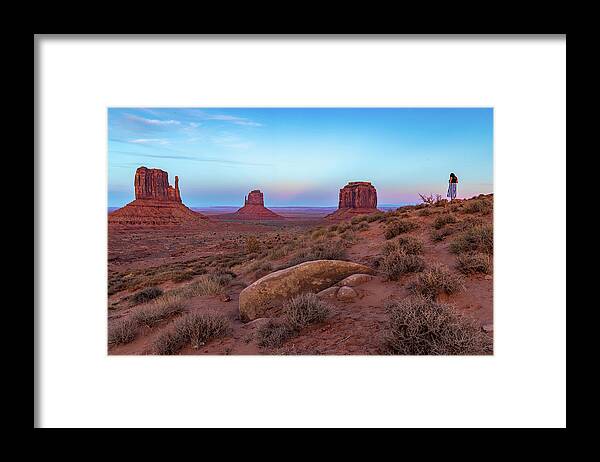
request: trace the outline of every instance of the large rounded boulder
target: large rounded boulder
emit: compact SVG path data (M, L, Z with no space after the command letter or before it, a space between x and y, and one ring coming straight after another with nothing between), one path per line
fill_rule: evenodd
M278 308L287 300L299 294L307 292L317 293L335 284L353 274L373 274L374 270L364 265L356 263L338 260L316 260L303 263L268 274L247 287L240 293L239 300L240 318L244 321L250 321L262 317L271 310Z

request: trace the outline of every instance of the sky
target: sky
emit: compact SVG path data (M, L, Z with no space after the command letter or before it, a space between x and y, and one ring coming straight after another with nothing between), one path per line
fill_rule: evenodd
M168 172L170 184L174 184L174 176L179 175L179 186L183 202L190 207L241 206L247 193L257 188L264 192L265 206L337 206L339 190L350 181L370 181L376 187L379 205L400 205L420 202L419 194L446 194L449 173L454 172L459 177L458 198L493 192L493 108L108 108L108 207L120 207L134 199L134 174L138 167L158 168Z

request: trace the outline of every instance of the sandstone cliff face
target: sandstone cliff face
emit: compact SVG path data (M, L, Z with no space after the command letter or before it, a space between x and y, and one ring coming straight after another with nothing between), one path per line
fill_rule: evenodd
M169 186L168 173L159 169L149 169L145 167L139 167L136 171L134 181L135 199L150 199L162 201L182 202L179 190L178 181L178 176L175 177L175 187Z
M375 187L369 182L350 182L339 191L339 203L338 208L363 208L368 209L372 208L375 209L377 205L377 193Z
M340 221L349 219L358 214L367 214L377 212L377 193L375 187L369 182L361 182L350 182L339 191L339 202L337 211L325 217L327 219Z
M179 187L179 179L175 175L175 187L169 185L167 172L159 169L149 169L145 167L139 167L136 171L134 179L135 200L108 215L108 220L110 228L145 228L191 226L207 223L208 217L191 210L182 203Z
M264 206L264 198L263 193L259 190L252 190L245 199L245 201L244 205L257 205Z

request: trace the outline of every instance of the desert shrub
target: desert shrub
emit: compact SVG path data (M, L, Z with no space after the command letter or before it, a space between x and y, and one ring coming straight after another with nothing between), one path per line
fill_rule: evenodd
M255 275L258 279L272 272L273 270L273 265L269 262L265 262L256 270Z
M458 292L464 289L462 278L458 275L453 273L450 269L443 265L436 265L421 273L411 288L415 294L431 299L435 299L440 293L453 294Z
M438 202L442 200L442 196L439 194L428 194L430 195L419 194L420 197L423 202L423 204L430 205L436 204Z
M489 214L492 210L492 205L491 201L484 199L478 199L476 200L470 200L464 203L462 210L465 213L476 213Z
M328 241L315 244L307 249L302 249L296 253L287 266L293 266L308 261L327 259L332 259L334 260L343 259L346 253L345 245L342 241L336 240L338 241Z
M276 260L282 258L287 255L286 246L282 246L280 247L276 247L270 250L267 255L269 259L274 260Z
M426 217L431 215L432 213L431 209L427 207L425 207L418 211L417 215L422 217Z
M332 232L337 231L338 227L339 226L335 224L330 226L329 225L328 231Z
M352 228L352 224L348 222L343 222L338 225L337 230L338 234L340 234L351 228Z
M155 287L149 287L138 292L132 296L132 301L136 304L144 303L156 298L162 295L163 293L162 289Z
M347 229L344 233L340 234L340 238L350 243L352 243L356 242L357 237L355 231L351 229Z
M390 223L387 226L384 234L386 239L392 239L400 234L408 232L417 228L418 226L417 224L411 221L405 220L395 220Z
M448 224L454 223L458 222L455 216L449 213L445 213L436 217L434 221L433 226L437 231Z
M317 239L325 235L326 231L326 229L322 228L318 228L311 233L311 238L313 239Z
M433 241L440 241L444 240L447 236L452 234L456 231L451 227L443 227L442 229L438 230L433 230L431 233L431 237Z
M183 298L190 298L198 296L223 294L225 287L231 280L232 278L230 272L222 272L217 269L217 272L200 276L197 280L183 287L172 290L170 293L180 296Z
M366 216L366 220L368 223L372 223L376 221L381 220L384 216L385 214L382 212L376 212L372 214Z
M261 247L260 241L254 236L248 236L250 237L246 238L245 245L246 251L248 254L257 253L260 251Z
M403 274L422 271L425 267L425 263L422 257L413 254L409 254L399 249L395 249L383 257L379 264L379 269L387 276L388 280L397 280Z
M137 332L138 326L137 322L133 319L129 318L124 318L116 321L109 325L108 330L108 343L116 345L119 344L123 344L131 342L135 337Z
M177 282L182 282L193 279L194 275L195 274L191 271L184 271L184 272L176 274L176 275L172 277L172 281Z
M187 345L197 348L202 345L206 344L210 339L225 337L230 331L229 321L224 316L214 313L195 313L190 313L174 322L170 328L159 335L153 343L153 349L155 354L164 355L176 354L182 348Z
M212 271L208 276L215 280L224 286L230 283L232 279L237 277L236 273L225 267L215 267Z
M443 199L436 201L434 205L436 207L444 207L448 204L448 200L446 199Z
M283 307L283 311L288 326L295 330L299 330L309 324L321 322L326 318L330 310L329 306L313 293L305 293L297 296L288 301Z
M388 302L386 308L389 313L389 318L384 336L384 343L386 350L393 354L404 355L480 355L492 353L492 340L477 326L474 321L454 311L450 305L438 303L432 300L423 298L408 298L401 301Z
M359 231L363 231L369 229L369 226L367 222L366 221L362 221L358 226L357 230Z
M489 254L479 253L463 253L458 255L457 260L457 268L464 274L470 274L479 273L490 274L492 267L492 259Z
M185 304L181 296L170 294L166 294L161 298L145 306L139 308L132 316L132 317L138 325L152 326L164 319L183 311L185 307Z
M361 216L356 216L351 219L351 224L355 225L367 220L367 215L359 215Z
M410 235L405 237L399 237L396 239L386 242L382 249L383 254L388 254L396 251L400 251L404 252L408 254L418 255L423 253L423 242L419 239Z
M477 225L470 227L458 234L450 245L450 251L456 254L459 254L465 252L478 252L490 254L493 254L493 229L491 225Z
M260 347L275 348L279 348L288 339L294 336L295 332L285 323L269 320L268 322L260 326L257 332L257 343Z

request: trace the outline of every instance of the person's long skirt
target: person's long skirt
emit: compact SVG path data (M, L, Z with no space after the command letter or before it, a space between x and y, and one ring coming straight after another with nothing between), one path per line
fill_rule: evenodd
M450 199L450 200L454 200L456 198L457 190L457 183L449 183L449 185L447 195Z

